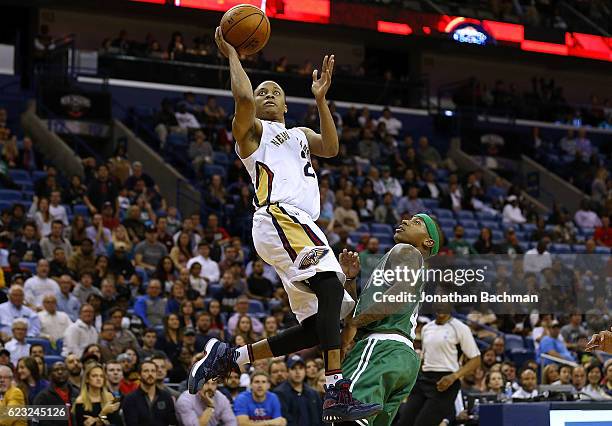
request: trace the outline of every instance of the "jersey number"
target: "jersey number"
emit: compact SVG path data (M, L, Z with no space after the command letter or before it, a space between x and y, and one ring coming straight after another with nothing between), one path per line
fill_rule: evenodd
M304 175L308 177L316 177L316 176L313 169L311 164L310 161L307 160L306 164L304 167ZM302 158L307 159L306 155L304 151L302 151L301 156Z

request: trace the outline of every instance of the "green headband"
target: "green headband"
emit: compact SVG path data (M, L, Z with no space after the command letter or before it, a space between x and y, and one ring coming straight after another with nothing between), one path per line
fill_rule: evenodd
M429 235L434 241L434 245L431 250L431 257L437 254L439 250L440 239L437 227L432 218L428 214L420 213L415 215L423 220Z

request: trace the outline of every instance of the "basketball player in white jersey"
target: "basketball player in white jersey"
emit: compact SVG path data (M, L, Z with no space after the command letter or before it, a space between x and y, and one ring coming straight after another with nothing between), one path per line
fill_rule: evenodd
M237 153L245 165L252 179L256 191L254 201L257 208L253 218L253 236L255 248L264 261L274 266L282 281L292 308L300 324L273 337L235 349L213 338L207 345L204 358L193 366L189 376L189 391L194 394L208 379L224 377L240 365L263 359L285 355L317 345L321 347L325 362L326 390L323 406L323 420L327 422L360 420L376 414L382 407L378 404L365 404L351 398L350 381L342 377L340 354L340 319L351 312L354 302L342 287L346 278L323 233L315 224L319 214L320 203L318 181L310 162L310 153L322 157L337 156L339 146L336 128L325 97L330 86L334 63L334 55L324 57L321 72L313 71L312 91L319 111L321 135L305 127L286 129L284 118L287 108L284 90L274 81L264 81L253 91L250 81L241 64L236 50L223 39L221 32L217 27L215 38L220 51L229 59L232 91L235 101L235 114L232 127Z

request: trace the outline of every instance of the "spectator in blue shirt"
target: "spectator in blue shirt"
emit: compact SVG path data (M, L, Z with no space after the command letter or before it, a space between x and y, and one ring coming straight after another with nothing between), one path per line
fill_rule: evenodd
M73 323L79 318L79 313L81 304L77 298L72 293L73 281L70 275L65 274L59 277L58 283L61 291L57 295L57 310L66 313Z
M567 348L564 342L559 339L560 329L560 324L556 320L551 323L550 335L546 336L541 340L537 353L537 360L540 361L541 354L546 354L575 362L577 360ZM554 362L546 359L544 361L544 366Z
M149 328L162 325L165 316L166 304L166 299L160 297L162 290L161 282L157 279L153 279L149 282L146 295L138 297L134 305L134 313L139 316L147 328Z
M252 424L252 422L260 422L269 426L286 426L287 422L281 415L281 406L278 397L273 393L269 391L270 385L268 374L264 372L254 372L251 378L251 390L243 392L237 396L234 402L234 411L237 417L239 426L247 426Z

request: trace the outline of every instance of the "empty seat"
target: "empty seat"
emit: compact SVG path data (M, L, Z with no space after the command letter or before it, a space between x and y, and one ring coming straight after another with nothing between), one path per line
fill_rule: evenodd
M4 189L0 189L0 200L5 201L11 201L16 202L21 200L22 196L21 191Z
M226 176L226 169L222 166L213 164L211 165L205 165L203 169L204 176L206 177L210 177L214 175L220 175L224 180Z
M224 165L224 166L229 164L229 160L227 154L223 152L214 152L213 155L213 161L215 164Z
M372 223L371 225L370 223L370 231L373 233L384 234L389 235L393 234L393 228L391 225L387 224L376 223Z
M441 227L448 227L453 228L456 224L456 222L454 218L439 218L438 221Z
M18 169L9 169L8 173L11 178L15 181L31 181L31 179L30 175L26 170Z
M456 218L461 220L464 219L473 220L474 218L474 213L468 210L461 210L455 213Z
M551 244L550 249L551 253L570 253L571 251L571 246L568 244L555 243L557 244Z
M505 345L505 349L506 351L510 351L514 349L525 349L525 346L524 341L522 336L514 334L506 334L504 337Z
M491 229L492 230L496 230L500 228L499 224L497 221L489 220L482 220L479 222L481 227L487 227Z
M450 209L434 208L436 209L432 209L434 213L437 217L438 219L445 218L453 218L453 213Z
M89 213L89 210L86 205L78 204L73 207L74 216L75 215L79 215L87 217Z
M421 202L422 200L424 206L429 209L434 209L438 208L439 204L439 201L435 199L425 198L421 199Z
M369 232L369 226L367 223L363 223L355 230L358 232L366 233Z
M472 219L463 219L459 220L460 224L465 228L479 229L479 227L477 221Z
M64 361L64 357L60 355L45 355L44 357L44 361L47 366L48 367L52 366L55 362L62 362Z

